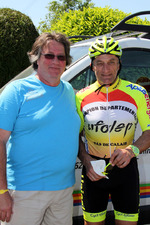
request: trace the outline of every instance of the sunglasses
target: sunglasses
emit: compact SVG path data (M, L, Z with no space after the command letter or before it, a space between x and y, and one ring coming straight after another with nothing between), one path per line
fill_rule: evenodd
M43 55L46 59L50 59L51 60L55 58L56 56L58 60L61 61L66 61L66 56L65 55L61 55L47 54L41 53L41 55Z
M108 163L104 169L104 170L103 174L106 175L110 173L108 172L112 172L110 171L114 168L113 167L111 163Z

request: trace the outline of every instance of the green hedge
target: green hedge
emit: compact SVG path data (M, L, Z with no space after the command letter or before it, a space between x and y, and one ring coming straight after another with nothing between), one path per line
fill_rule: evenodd
M70 10L69 12L64 13L57 19L56 23L51 26L50 30L56 30L64 33L68 36L81 35L89 35L96 36L110 32L110 29L127 16L130 15L121 11L117 10L119 9L112 9L109 7L102 8L100 7L95 7L93 8L84 8L83 11L79 10L73 10L75 11ZM143 20L138 17L135 18L130 20L133 24L149 24L150 26L150 22L145 19L146 20ZM48 29L43 26L43 30L41 31L49 31Z
M27 16L18 11L7 8L0 8L0 78L1 76L0 83L0 88L16 75L26 68L30 65L28 58L27 53L31 48L35 40L38 36L39 34L30 18Z

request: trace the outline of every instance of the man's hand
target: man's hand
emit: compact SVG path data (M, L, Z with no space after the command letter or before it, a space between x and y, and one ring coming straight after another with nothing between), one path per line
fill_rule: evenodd
M10 196L9 192L5 192L4 194L0 194L0 220L4 222L4 221L9 222L11 218L12 213L13 213L12 209L13 203L12 197Z
M86 151L85 149L85 145L82 140L83 131L80 135L79 142L79 151L78 156L84 166L85 166L86 170L86 174L91 181L97 181L103 178L105 178L105 176L101 176L97 174L94 170L92 166L91 161L92 161L96 160L90 156Z
M135 157L134 153L133 153L132 149L131 149L127 147L126 149L116 149L111 156L110 160L110 164L111 162L112 166L116 166L115 165L119 167L119 168L123 168L127 166L130 162L130 160L134 157Z
M97 181L103 178L106 178L105 174L104 176L102 176L98 175L94 170L92 165L91 162L91 161L96 160L91 157L92 156L87 155L86 160L85 166L86 168L86 174L91 181Z

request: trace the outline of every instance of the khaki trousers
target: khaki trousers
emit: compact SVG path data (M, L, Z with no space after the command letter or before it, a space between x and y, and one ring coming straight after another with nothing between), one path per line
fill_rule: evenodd
M73 200L72 194L73 190L73 187L64 190L56 191L10 191L12 196L14 200L13 212L12 217L9 223L3 222L1 222L1 225L72 225Z

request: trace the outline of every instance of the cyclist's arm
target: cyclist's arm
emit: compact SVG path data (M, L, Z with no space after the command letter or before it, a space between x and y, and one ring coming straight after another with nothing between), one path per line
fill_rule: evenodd
M150 130L147 130L143 132L141 136L136 140L138 141L135 141L133 145L134 145L139 148L140 152L141 153L150 147Z
M123 168L129 164L130 160L134 157L135 157L135 156L131 148L129 147L128 147L124 149L116 149L114 153L112 155L110 161L113 166L116 165L120 168ZM140 152L141 153L150 147L150 130L147 130L142 133L142 134L136 141L133 145L139 148Z

